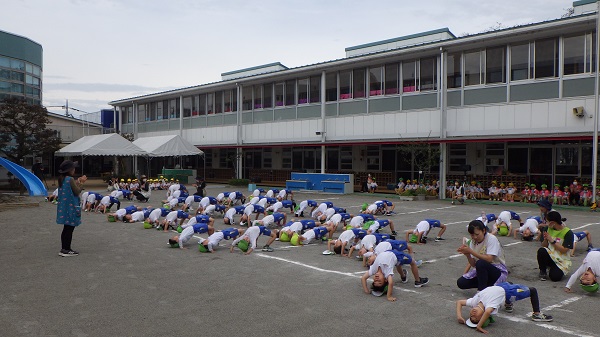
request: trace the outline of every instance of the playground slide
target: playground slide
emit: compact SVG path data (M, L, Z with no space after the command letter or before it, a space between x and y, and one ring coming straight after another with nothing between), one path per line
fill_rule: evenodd
M10 171L14 175L24 184L28 191L30 196L48 196L47 191L42 181L36 176L31 172L23 167L12 162L6 159L0 157L0 164Z

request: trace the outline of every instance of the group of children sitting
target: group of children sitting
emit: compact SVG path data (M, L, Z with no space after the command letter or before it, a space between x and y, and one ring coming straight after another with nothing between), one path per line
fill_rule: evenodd
M403 178L399 178L399 181L395 189L396 194L401 195L407 191L415 191L418 189L424 189L427 195L437 196L439 192L439 182L435 180L429 181L430 180L420 182L416 179L412 180L408 179L407 178L406 183Z

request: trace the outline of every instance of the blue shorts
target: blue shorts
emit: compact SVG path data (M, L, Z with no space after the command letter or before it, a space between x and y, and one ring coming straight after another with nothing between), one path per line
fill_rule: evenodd
M377 220L380 225L380 228L387 227L389 225L390 221L387 219L381 219Z
M361 239L364 238L365 235L367 235L367 231L363 229L355 228L352 229L352 230L357 238Z
M406 241L400 240L394 240L388 239L384 241L391 243L392 249L395 250L396 250L401 252L408 249L408 244Z
M350 214L346 213L338 213L342 216L342 220L345 220L343 221L347 220L351 219L351 218Z
M317 239L321 238L328 233L327 229L324 227L316 227L312 230L315 232L315 236Z
M303 220L299 221L302 223L303 230L308 230L313 229L316 225L315 221L313 220L305 219L307 220Z
M383 241L390 239L392 237L389 234L375 233L372 234L376 237L376 242L377 244Z
M324 201L326 202L322 202L325 203L327 206L327 208L332 208L333 206L333 202Z
M516 284L511 284L507 282L503 282L496 285L502 287L505 291L505 302L509 303L520 300L530 297L530 289L524 285Z
M238 236L239 234L239 233L238 229L234 228L229 228L222 230L222 231L225 240L228 240Z
M271 234L271 230L264 226L258 226L260 229L260 233L261 235L270 236Z
M391 252L395 254L397 258L397 262L396 266L405 265L405 264L409 264L411 263L413 259L412 258L409 254L399 251L395 250L391 250Z
M584 232L573 232L574 236L577 237L578 241L580 241L584 239L585 237L586 239L586 233Z

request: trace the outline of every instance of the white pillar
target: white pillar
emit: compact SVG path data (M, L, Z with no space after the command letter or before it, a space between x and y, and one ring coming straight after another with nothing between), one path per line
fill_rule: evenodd
M600 83L600 79L599 75L600 71L600 46L597 44L600 43L600 1L597 1L596 30L596 52L595 50L596 57L595 61L596 66L594 98L595 106L595 110L593 118L594 128L593 139L592 143L593 147L592 172L592 189L594 202L596 202L596 188L597 182L598 160L598 115L600 111L599 99Z
M321 90L320 94L321 98L321 141L325 145L326 139L326 96L325 92L326 86L326 72L322 70L321 79ZM325 174L326 164L326 148L323 144L321 147L321 174Z
M447 198L445 193L447 166L447 147L445 141L447 133L446 134L447 118L447 73L447 52L440 48L440 70L439 74L440 92L440 140L441 138L440 147L440 158L439 181L440 188L439 193L439 198L443 199Z

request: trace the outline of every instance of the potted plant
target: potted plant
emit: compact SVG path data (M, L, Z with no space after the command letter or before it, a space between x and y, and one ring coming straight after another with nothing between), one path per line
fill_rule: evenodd
M415 190L416 197L417 196L416 200L422 201L426 199L427 190L424 188L420 187Z

